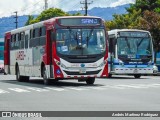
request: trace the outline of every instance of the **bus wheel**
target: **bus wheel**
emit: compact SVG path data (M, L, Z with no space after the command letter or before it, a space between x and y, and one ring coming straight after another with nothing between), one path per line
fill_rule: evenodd
M142 76L139 74L135 74L134 77L136 78L140 78Z
M87 84L90 85L94 84L95 80L95 78L87 78L86 81Z
M47 78L46 69L47 68L43 67L43 80L45 85L50 85L51 84L50 79Z
M21 76L22 80L25 82L29 82L29 76Z
M108 78L111 78L112 76L112 74L108 74Z

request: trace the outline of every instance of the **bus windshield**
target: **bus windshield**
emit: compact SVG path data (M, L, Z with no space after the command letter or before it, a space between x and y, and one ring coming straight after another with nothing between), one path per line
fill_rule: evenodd
M56 34L57 52L64 55L90 55L101 54L105 52L106 48L105 33L104 29L58 29Z
M117 39L118 55L151 55L152 53L152 45L151 38L147 37L144 37L140 38L142 37L137 38L127 37L120 37Z

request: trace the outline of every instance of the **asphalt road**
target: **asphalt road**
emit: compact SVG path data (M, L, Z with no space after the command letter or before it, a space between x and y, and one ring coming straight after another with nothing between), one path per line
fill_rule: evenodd
M18 82L15 80L15 76L5 75L0 75L0 111L160 111L160 76L144 76L140 79L135 79L131 76L116 76L112 78L108 79L97 78L94 85L90 86L85 83L80 83L76 80L70 80L60 81L52 84L48 86L43 85L43 81L40 79L35 79L31 78L30 82ZM160 119L160 118L139 118L143 120L151 120ZM86 118L84 117L82 118L76 118L82 120L87 119L97 120L97 118ZM107 118L108 119L119 120L123 119L128 120L128 118ZM130 119L137 120L138 118L129 118ZM72 119L76 120L74 118L67 118L68 120ZM52 118L41 118L44 119L54 119ZM55 118L60 120L65 118L59 118ZM106 118L98 118L99 119L106 119Z

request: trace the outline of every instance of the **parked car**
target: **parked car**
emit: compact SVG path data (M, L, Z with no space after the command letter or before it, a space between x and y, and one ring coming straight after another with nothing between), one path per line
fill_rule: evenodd
M2 60L0 60L0 73L4 73L4 61Z

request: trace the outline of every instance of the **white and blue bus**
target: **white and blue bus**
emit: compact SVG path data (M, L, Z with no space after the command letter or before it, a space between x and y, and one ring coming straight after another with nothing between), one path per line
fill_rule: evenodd
M156 56L156 65L158 68L158 72L160 72L160 52L158 52Z
M108 30L109 40L109 60L108 58L109 66L109 77L112 77L113 74L122 75L132 75L136 78L140 78L141 76L142 75L153 74L154 57L153 46L152 38L150 32L142 30L132 29L117 29L109 31Z

